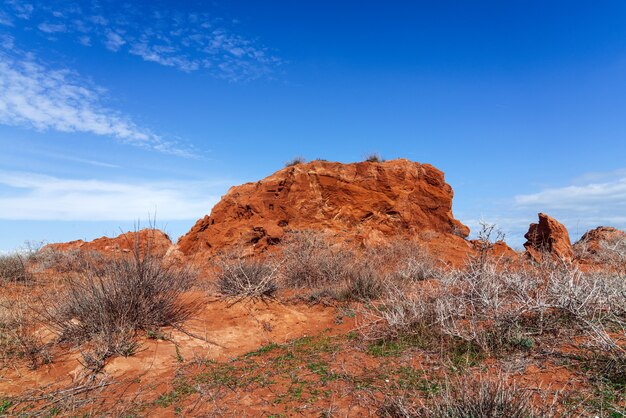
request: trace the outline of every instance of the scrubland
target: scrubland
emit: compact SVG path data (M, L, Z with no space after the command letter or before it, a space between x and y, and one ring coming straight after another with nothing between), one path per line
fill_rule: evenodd
M271 251L252 257L241 248L213 256L201 270L178 259L153 255L144 245L117 257L78 251L36 251L0 256L0 416L276 416L500 417L587 416L620 417L626 415L626 242L610 242L584 264L585 253L564 261L546 254L538 263L519 257L495 257L491 227L483 228L476 254L456 266L445 265L416 242L399 239L366 248L339 244L320 232L294 231Z

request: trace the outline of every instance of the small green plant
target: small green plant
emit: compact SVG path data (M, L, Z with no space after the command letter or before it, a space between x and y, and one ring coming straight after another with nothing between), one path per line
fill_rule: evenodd
M155 404L163 408L166 408L175 403L178 402L185 397L193 394L197 392L197 389L184 379L177 379L174 383L174 387L172 391L162 394L155 402Z
M179 347L178 344L175 344L176 358L177 362L180 363L184 363L185 361L184 357L183 357Z
M256 350L252 352L250 352L244 355L245 358L250 357L262 355L262 354L267 353L281 346L273 342L263 346Z
M380 340L382 341L377 341L369 345L367 351L369 354L375 357L383 357L398 356L408 347L400 341L388 341Z
M0 401L0 414L2 414L8 411L9 409L13 404L10 400L6 399L2 399L4 400Z

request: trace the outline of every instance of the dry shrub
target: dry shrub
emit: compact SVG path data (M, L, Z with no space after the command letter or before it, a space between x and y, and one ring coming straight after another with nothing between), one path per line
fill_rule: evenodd
M314 231L299 231L291 233L283 242L282 249L284 260L282 271L282 279L286 287L312 289L317 294L329 295L334 298L346 300L368 300L380 298L387 293L387 288L393 283L398 286L405 286L424 279L436 276L437 272L434 261L426 251L415 242L404 240L393 240L387 244L368 248L361 251L330 243L330 237L322 233Z
M403 288L389 284L386 294L381 303L371 306L368 313L370 316L369 327L362 328L364 339L381 342L399 340L405 338L410 338L423 335L425 329L429 329L436 323L433 296L419 289L407 293Z
M0 255L0 280L7 282L26 282L31 279L31 275L27 267L28 260L27 255L23 255L18 253L12 253L14 254Z
M260 298L272 296L278 289L277 278L280 265L272 258L258 259L246 258L235 253L220 258L217 262L216 283L218 291L223 295L228 297L255 298Z
M532 392L519 389L513 384L508 384L501 378L495 380L487 379L471 379L465 378L449 382L442 391L421 405L416 405L415 400L399 397L387 399L379 411L380 416L410 418L416 417L451 418L468 418L479 417L502 418L526 418L554 416L550 406L545 406L540 409L533 406L531 400Z
M342 288L336 295L337 298L342 300L363 301L367 301L380 298L387 293L388 285L386 277L382 276L370 262L363 262L352 265L346 277Z
M562 333L581 332L589 336L588 343L596 351L605 352L605 357L620 359L624 357L624 347L619 345L617 337L606 329L619 330L622 335L626 327L626 281L614 273L582 272L576 265L547 257L538 265L519 268L503 263L489 255L488 246L484 246L487 250L470 260L465 269L438 272L439 284L435 286L419 286L409 289L396 282L386 293L380 304L373 306L368 313L372 316L372 326L364 328L365 338L377 340L397 339L426 332L428 336L449 341L461 341L479 348L483 353L494 354L514 350L527 350L533 347L535 338L547 334L558 335ZM612 361L612 365L623 363Z
M580 260L590 260L604 267L609 270L616 272L623 277L626 277L626 239L615 235L600 242L596 251L590 251L589 246L589 242L583 241L578 242L574 247L575 259Z
M384 244L366 249L364 254L364 258L373 262L388 276L400 285L405 284L410 284L414 282L438 277L439 271L435 260L429 252L418 243L414 241L401 238L397 238L389 241Z
M290 160L285 163L285 167L291 167L297 165L306 163L306 159L304 157L298 156Z
M282 279L287 287L312 289L316 295L327 295L333 298L343 300L365 300L376 299L384 294L386 281L379 268L380 264L370 255L369 257L339 245L333 245L329 243L330 239L325 234L313 231L300 231L292 233L285 241L282 248L284 260L282 271Z
M475 270L471 265L467 270L453 272L442 278L441 295L437 299L438 324L443 333L476 343L486 351L496 351L520 343L524 346L532 342L531 337L550 332L558 334L563 331L578 329L588 333L596 341L607 347L616 347L615 342L604 329L607 324L624 323L624 300L625 284L616 277L582 272L575 265L562 263L551 266L549 270L512 270L488 263Z
M0 300L0 360L5 361L16 358L23 358L27 359L31 368L36 368L40 365L50 363L51 357L48 348L43 342L37 331L39 326L32 309L34 302L23 295L10 298L4 297Z
M298 231L289 234L282 245L282 252L284 259L282 270L282 277L286 287L317 289L329 286L340 286L350 274L351 266L355 261L355 254L347 249L329 243L329 239L325 234L313 231Z
M77 250L63 251L52 249L46 249L37 253L34 259L40 268L45 269L51 269L59 273L82 272L89 270L94 270L99 265L105 262L101 254L94 251L88 252Z
M384 162L384 159L377 153L373 153L366 156L365 159L366 162L375 163L379 163Z
M88 367L98 369L98 362L103 362L108 356L116 354L131 355L136 345L133 338L137 330L153 330L163 326L176 325L188 318L194 307L192 302L182 301L181 294L191 287L195 280L195 275L192 271L165 265L161 259L140 255L137 251L133 257L109 260L96 268L87 268L82 274L68 278L64 292L43 300L41 313L46 324L60 336L61 341L67 341L80 345L87 342L93 353L83 354Z
M615 239L604 241L601 243L601 247L598 256L600 262L614 269L622 278L626 278L626 239L615 238Z

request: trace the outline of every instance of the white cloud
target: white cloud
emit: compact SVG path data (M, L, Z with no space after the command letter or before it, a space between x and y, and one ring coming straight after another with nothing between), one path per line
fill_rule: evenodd
M43 32L46 33L55 33L66 32L67 30L66 26L63 24L53 24L45 22L38 25L38 29Z
M547 188L536 193L515 196L513 210L531 212L544 212L554 217L567 227L572 239L576 239L586 231L601 225L617 227L622 229L626 228L626 170L618 170L610 173L597 173L582 176L575 180L578 184L561 187ZM604 180L582 184L584 179L593 180Z
M118 33L111 31L107 31L106 38L104 42L106 48L116 53L126 42Z
M25 20L29 20L33 13L35 7L31 4L16 0L5 0L5 4L10 7L17 18Z
M14 47L14 43L15 41L13 37L9 35L4 34L0 34L0 48L5 49L11 49Z
M146 42L134 43L129 52L134 55L140 56L145 61L157 63L164 66L174 67L186 72L191 72L197 70L199 67L199 63L179 56L172 56L167 53L172 52L164 47L150 45Z
M197 219L208 213L228 185L224 182L161 182L127 183L110 181L65 179L32 173L0 171L0 184L5 186L4 192L0 195L0 219L13 220L118 221L131 221L156 215L158 220L178 220Z
M537 213L542 212L546 213L565 225L569 232L571 238L574 242L587 230L603 225L626 229L626 169L605 173L589 173L572 180L574 184L561 187L546 188L535 193L514 196L509 199L487 202L483 202L480 215L489 223L495 224L505 232L509 243L518 247L525 241L523 237L531 222L537 222ZM476 233L479 227L479 219L473 216L461 219Z
M78 38L78 42L84 46L91 46L91 38L88 36L81 36Z
M4 0L8 6L6 19L0 15L0 23L5 22L13 24L12 19L29 18L29 24L20 24L26 29L37 22L39 30L47 34L66 32L66 36L73 36L78 43L87 46L97 43L114 52L123 51L139 57L145 61L177 69L185 72L204 71L216 77L232 81L243 81L257 79L271 74L284 62L259 42L234 32L241 29L240 21L221 19L210 14L206 3L196 3L204 9L193 13L186 13L174 10L158 10L158 2L128 3L122 7L107 0L87 2L44 0L34 1L34 6L19 3L15 0Z
M138 126L127 117L103 105L103 89L85 82L76 73L66 70L52 69L37 61L30 55L18 56L0 51L0 123L15 126L23 126L40 130L55 130L63 132L81 132L112 137L122 142L175 155L190 156L189 152L179 147L172 141L168 141L146 129Z
M595 215L602 214L609 216L619 213L626 213L626 176L614 180L598 183L592 183L584 185L575 185L558 188L549 188L534 194L520 195L515 197L515 202L518 207L539 207L547 210L552 209L565 210Z
M7 26L13 26L13 22L12 20L4 11L0 10L0 25Z

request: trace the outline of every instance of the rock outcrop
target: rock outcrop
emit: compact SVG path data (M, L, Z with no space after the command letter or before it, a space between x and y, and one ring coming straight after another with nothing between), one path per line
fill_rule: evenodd
M528 232L523 236L528 240L524 245L527 255L533 260L538 261L542 259L542 254L546 253L561 259L572 259L574 253L567 229L559 222L553 218L543 213L539 213L539 223L531 223Z
M611 246L621 240L626 241L626 233L616 228L604 226L601 226L588 231L574 244L574 251L582 257L594 257L602 252L604 246Z
M494 259L507 260L514 260L518 259L519 255L516 251L509 246L505 241L501 240L491 243L486 243L480 240L470 240L469 242L476 251L482 251L487 250L488 254Z
M143 229L136 232L127 232L113 238L103 237L87 242L82 240L78 240L65 243L57 243L47 245L40 250L41 252L50 251L58 251L67 252L71 251L94 252L109 256L113 256L126 253L132 253L137 246L141 255L149 253L154 256L164 256L173 244L167 234L157 229Z
M232 187L213 209L210 215L199 220L188 233L179 239L176 249L186 256L215 252L229 247L244 246L260 251L280 242L288 230L324 230L347 242L360 243L374 243L393 236L416 237L428 232L467 248L471 246L463 239L470 233L468 228L452 216L453 189L445 182L443 172L430 165L400 159L385 162L365 162L346 164L318 160L287 167L260 181Z

